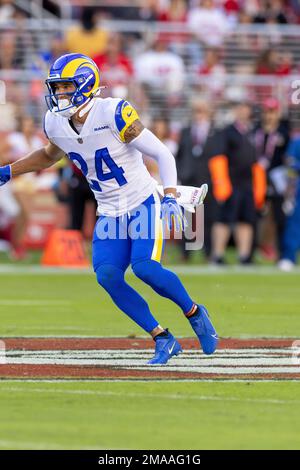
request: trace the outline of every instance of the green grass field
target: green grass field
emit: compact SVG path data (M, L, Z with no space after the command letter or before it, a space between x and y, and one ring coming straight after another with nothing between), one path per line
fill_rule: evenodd
M0 449L85 449L89 448L108 449L120 448L139 449L259 449L300 448L300 382L129 382L34 382L3 380L0 384L1 415ZM0 272L1 296L0 300L1 330L0 337L13 336L115 336L141 335L141 331L124 315L117 311L107 295L100 289L91 273L49 273L33 272L25 267L21 272ZM194 298L208 306L220 335L224 337L300 337L300 319L299 272L288 275L262 268L256 272L206 272L205 268L199 273L182 274L181 278ZM176 306L156 295L146 286L129 274L128 280L147 300L160 322L178 336L192 336L192 331Z

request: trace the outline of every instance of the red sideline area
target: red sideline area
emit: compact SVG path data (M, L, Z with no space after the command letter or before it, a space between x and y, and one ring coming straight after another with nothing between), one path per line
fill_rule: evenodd
M7 338L1 338L5 344L6 350L18 349L35 350L74 350L107 349L116 350L139 349L153 349L153 342L151 339L137 338L57 338L24 338L20 337L14 338L11 337ZM219 341L218 349L237 349L260 348L282 348L291 347L295 340L294 338L284 339L276 339L272 338L268 339L261 338L247 339L224 338ZM196 338L179 338L180 342L185 349L199 349L199 344Z

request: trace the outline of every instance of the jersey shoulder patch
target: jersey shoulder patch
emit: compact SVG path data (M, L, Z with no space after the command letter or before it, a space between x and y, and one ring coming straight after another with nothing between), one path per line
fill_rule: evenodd
M131 124L137 120L139 120L139 116L137 112L133 106L127 101L122 100L118 102L115 111L115 124L118 131L120 137L123 142L125 142L125 138L124 136L126 131Z

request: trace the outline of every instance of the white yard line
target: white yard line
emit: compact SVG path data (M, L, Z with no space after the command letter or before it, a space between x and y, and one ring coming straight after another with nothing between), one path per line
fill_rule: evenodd
M22 393L26 392L31 394L34 393L49 394L47 393L86 396L115 397L135 398L133 399L141 398L175 400L193 400L197 401L240 402L270 404L282 405L291 404L300 404L300 400L291 400L269 399L230 397L221 397L210 395L173 394L151 393L129 393L122 391L118 392L108 391L84 390L78 390L50 389L18 387L4 387L0 386L0 391L10 392L18 392Z
M258 349L256 350L251 350L251 357L226 350L220 350L215 356L206 356L198 352L187 350L178 357L174 357L168 366L160 366L159 370L174 372L185 372L214 374L246 374L253 373L257 374L270 373L300 373L300 366L293 367L292 358L292 350L285 349L286 355L275 355L270 349L262 350ZM152 357L153 353L148 350L134 350L129 350L26 350L14 350L2 351L1 364L36 365L45 365L88 366L109 367L133 370L147 370L154 369L146 365L148 360Z

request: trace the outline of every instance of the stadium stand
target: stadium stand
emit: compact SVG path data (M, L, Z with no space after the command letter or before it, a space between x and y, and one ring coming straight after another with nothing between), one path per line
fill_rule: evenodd
M135 103L145 124L150 126L154 119L167 117L173 140L178 140L182 128L189 126L192 115L192 103L197 98L210 103L215 128L224 127L232 118L232 104L247 100L253 103L253 123L258 124L261 117L262 104L270 97L278 101L282 115L290 120L293 132L299 131L300 125L298 106L299 70L300 52L299 7L296 1L269 1L182 0L114 1L70 0L61 4L56 1L21 1L1 0L0 5L0 135L4 136L15 131L18 119L24 115L31 115L42 133L41 122L46 109L43 83L49 67L55 58L66 52L78 52L76 44L91 44L92 48L89 52L103 69L103 81L108 87L103 94L123 97Z

